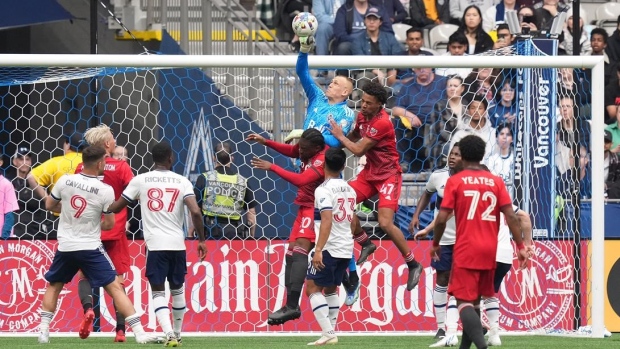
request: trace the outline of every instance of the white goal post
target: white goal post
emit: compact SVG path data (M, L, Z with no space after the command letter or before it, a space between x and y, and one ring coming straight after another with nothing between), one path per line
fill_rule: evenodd
M434 68L438 67L449 68L561 68L592 68L591 98L591 166L593 177L603 173L604 169L603 141L604 137L604 62L602 57L589 56L466 56L457 58L448 56L383 56L379 59L363 56L310 56L309 61L310 69L363 68ZM87 68L122 67L145 68L238 68L242 67L286 69L295 69L297 56L252 56L250 60L247 56L193 56L141 55L135 56L123 55L12 55L0 55L0 67L54 67ZM587 272L590 296L588 303L592 328L591 337L602 338L604 333L604 322L605 282L604 269L605 233L603 227L605 207L604 190L604 181L596 179L592 181L591 258L591 268Z

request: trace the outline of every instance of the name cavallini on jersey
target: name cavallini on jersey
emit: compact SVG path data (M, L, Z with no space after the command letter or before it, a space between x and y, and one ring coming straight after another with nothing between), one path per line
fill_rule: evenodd
M344 192L350 193L348 192L353 192L353 189L350 187L337 187L335 188L331 188L332 193L336 194Z
M177 178L169 177L146 177L145 179L145 183L173 183L180 184L181 180Z
M65 184L68 186L76 188L89 193L98 194L99 188L95 188L83 183L77 182L75 182L69 179L67 179Z

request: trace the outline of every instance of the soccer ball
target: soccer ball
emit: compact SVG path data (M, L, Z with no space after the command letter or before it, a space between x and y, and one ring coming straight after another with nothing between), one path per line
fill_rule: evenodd
M315 16L308 12L301 12L295 16L292 22L292 28L296 35L300 37L306 37L311 36L315 34L318 28L318 22Z

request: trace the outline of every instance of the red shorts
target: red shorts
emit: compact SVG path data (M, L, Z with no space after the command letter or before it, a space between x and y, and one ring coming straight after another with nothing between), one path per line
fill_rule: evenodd
M305 238L309 240L314 243L316 238L314 219L314 207L306 207L300 206L298 212L298 213L293 225L289 239L289 242L293 242L300 238Z
M448 293L456 298L456 299L464 301L473 301L478 300L481 296L488 297L492 297L495 295L494 284L494 278L495 270L478 270L455 267L453 264L448 289Z
M113 263L115 268L118 275L124 274L130 271L130 258L128 248L128 242L127 237L123 234L121 238L117 240L108 240L102 241L104 247L109 256Z
M402 176L400 172L391 178L381 181L369 181L364 177L365 172L363 170L357 177L357 178L347 183L355 190L357 197L357 204L372 197L378 193L379 195L378 208L389 208L396 212L398 210L398 206L402 183Z

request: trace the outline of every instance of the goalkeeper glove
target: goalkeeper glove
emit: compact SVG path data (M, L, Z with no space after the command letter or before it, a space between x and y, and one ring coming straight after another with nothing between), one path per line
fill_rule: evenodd
M313 49L315 42L315 40L313 36L309 36L307 37L301 37L299 38L300 46L300 52L305 53L309 53Z
M285 143L289 143L296 139L302 138L301 137L301 136L304 130L300 129L293 129L284 140Z

